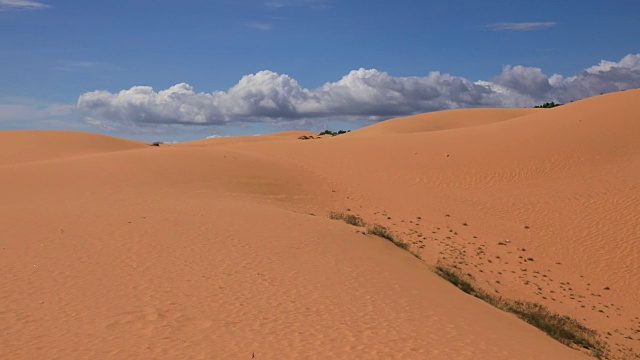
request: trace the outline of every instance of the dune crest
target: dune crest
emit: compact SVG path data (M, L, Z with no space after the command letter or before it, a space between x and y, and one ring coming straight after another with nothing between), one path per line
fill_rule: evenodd
M479 126L507 120L536 113L541 109L481 109L469 109L447 110L439 111L392 119L368 126L351 132L348 136L351 137L364 136L418 133L456 129Z
M136 141L118 138L99 134L76 131L34 130L6 130L0 132L0 165L14 164L27 162L42 161L104 153L142 148L147 144Z

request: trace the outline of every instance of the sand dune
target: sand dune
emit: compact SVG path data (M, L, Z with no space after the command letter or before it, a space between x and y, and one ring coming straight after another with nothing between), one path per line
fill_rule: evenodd
M345 136L346 137L416 133L447 130L484 125L507 120L539 112L544 110L538 109L462 109L453 111L448 110L415 115L385 121L353 131Z
M0 131L0 140L2 144L0 156L0 165L49 160L72 157L134 149L146 146L144 143L97 134L71 131L63 131L15 130L10 131Z
M225 136L193 141L179 144L182 147L197 147L206 146L225 145L248 142L264 142L281 141L286 139L293 140L298 140L299 137L304 136L313 136L317 135L316 133L307 131L285 131L277 133L259 135L237 136Z
M211 139L160 147L90 134L38 131L38 145L31 146L27 132L0 132L0 188L2 227L0 239L0 307L0 358L25 359L114 358L215 359L329 359L583 359L588 355L563 345L520 320L456 289L431 271L435 263L458 267L475 278L476 284L496 294L540 303L598 330L610 345L611 355L628 357L640 352L640 288L640 224L636 218L640 211L639 90L595 97L553 109L457 110L388 121L332 138L309 141L298 140L299 131L266 136ZM387 241L325 216L332 210L358 214L370 223L384 224L422 256L422 261Z

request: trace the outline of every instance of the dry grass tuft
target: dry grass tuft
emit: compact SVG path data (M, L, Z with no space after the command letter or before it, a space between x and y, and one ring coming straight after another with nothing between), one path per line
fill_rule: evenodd
M360 227L364 227L366 224L362 218L358 216L351 214L347 214L345 213L332 211L329 215L329 218L335 220L341 220L351 225Z
M586 349L594 356L599 359L607 359L608 347L596 331L589 328L573 318L550 311L547 307L540 304L526 301L506 299L489 293L473 285L472 281L455 269L438 264L435 269L436 274L453 284L466 293L474 296L500 309L514 314L521 319L543 331L553 338L570 347Z
M410 249L409 244L395 237L389 229L383 226L378 224L374 224L367 229L367 233L383 238L390 241L398 247L409 251ZM419 255L414 254L415 256L419 258Z

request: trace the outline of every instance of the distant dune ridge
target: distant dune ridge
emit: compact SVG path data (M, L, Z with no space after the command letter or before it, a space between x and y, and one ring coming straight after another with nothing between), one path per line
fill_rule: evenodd
M447 130L478 126L511 119L518 117L536 113L541 110L531 109L471 109L447 110L427 113L394 119L381 122L355 131L353 136L372 135L384 135L410 133L416 133Z
M304 141L297 138L316 134L296 131L252 137L230 137L156 146L102 135L65 131L0 131L0 273L0 359L252 359L588 359L588 353L567 347L521 320L457 289L432 271L436 265L454 269L490 294L537 303L595 329L609 346L607 358L634 359L640 352L640 89L598 96L551 109L473 109L444 111L385 121L340 136ZM422 259L381 238L366 233L366 229L328 218L331 211L360 216L365 223L384 226Z
M79 156L134 149L144 147L144 143L97 134L71 131L39 130L9 130L0 132L0 142L2 146L2 153L0 153L0 165L13 164L36 161L42 161Z

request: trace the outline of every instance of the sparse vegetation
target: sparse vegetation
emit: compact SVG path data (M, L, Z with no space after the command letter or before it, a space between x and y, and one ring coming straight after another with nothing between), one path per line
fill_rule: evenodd
M486 302L497 308L514 314L521 319L543 331L553 338L570 347L586 349L594 356L599 359L605 359L608 352L607 346L596 331L589 328L573 318L552 312L546 307L540 304L526 301L506 299L489 293L473 285L472 280L455 269L438 264L435 269L436 274L453 284L461 290Z
M407 243L395 237L388 228L378 224L374 224L368 227L366 233L383 238L391 242L398 247L411 252L416 258L421 259L421 256L417 253L410 250L410 245ZM362 227L366 226L366 222L360 217L356 215L343 213L343 212L332 211L328 214L330 219L343 221L353 226Z
M346 130L340 130L336 132L334 132L330 130L326 130L318 134L320 136L324 135L328 135L335 136L343 134L350 132L350 130L344 131Z
M563 105L563 104L552 102L546 102L540 105L534 106L534 108L552 108L557 107Z
M365 224L364 220L360 217L356 215L350 214L344 214L346 213L332 211L329 215L329 218L335 220L341 220L347 223L348 224L359 227L363 227L366 225Z
M442 266L438 265L435 269L436 274L443 278L457 287L461 290L466 293L480 298L477 293L475 287L455 270Z
M551 312L548 308L540 304L523 301L510 301L500 300L504 301L507 308L505 310L513 313L523 320L548 334L550 336L566 345L576 347L587 349L595 356L600 359L604 357L607 350L605 344L599 337L598 333L594 330L588 328L575 319L570 317Z
M409 244L402 241L402 240L398 239L391 233L389 229L379 224L375 224L367 229L367 233L383 238L391 242L402 249L409 250Z
M378 224L375 224L367 229L367 233L383 238L392 242L395 242L395 239L392 233L387 228L383 226Z
M150 146L154 146L158 147L162 144L163 144L162 142L158 141L154 142L153 142L148 145Z

